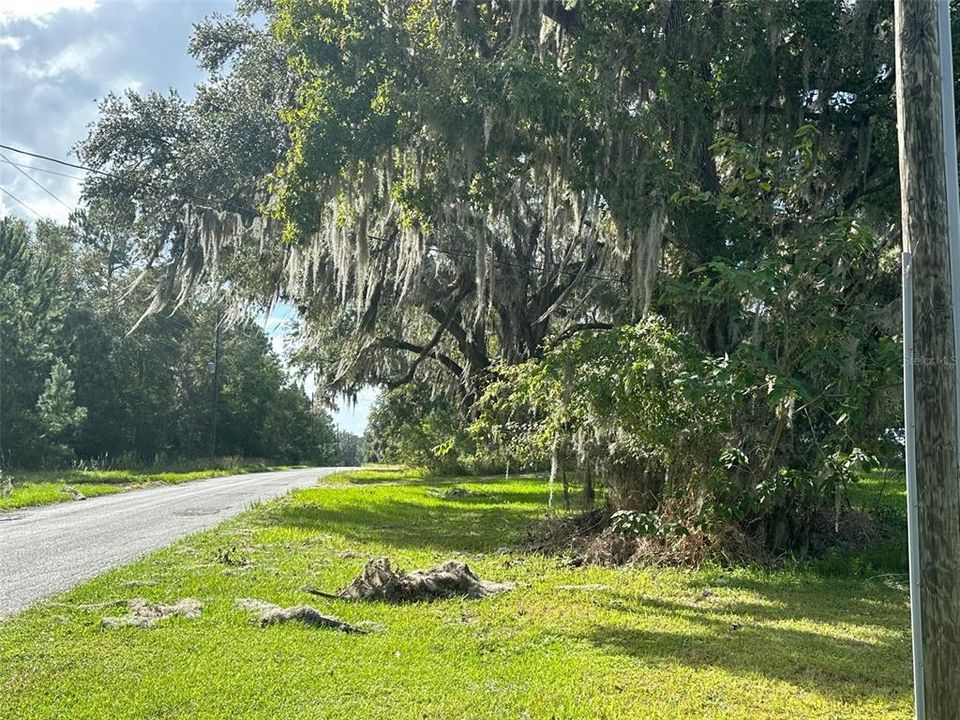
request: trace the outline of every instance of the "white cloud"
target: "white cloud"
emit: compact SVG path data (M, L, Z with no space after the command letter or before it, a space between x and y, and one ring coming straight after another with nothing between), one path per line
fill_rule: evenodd
M56 78L68 72L79 74L87 73L96 60L106 52L115 42L115 37L107 35L100 35L81 39L82 40L68 44L50 58L40 63L24 64L19 68L24 75L34 80L51 79Z
M41 24L51 16L62 11L78 11L93 12L99 5L99 0L0 0L0 26L23 20Z
M66 223L69 217L70 211L54 199L47 196L41 191L37 189L36 193L30 193L25 197L21 198L35 211L44 219L52 219L62 223ZM69 197L63 197L64 201L70 204L70 198Z
M22 38L9 35L0 36L0 47L5 47L15 52L19 51L22 46Z

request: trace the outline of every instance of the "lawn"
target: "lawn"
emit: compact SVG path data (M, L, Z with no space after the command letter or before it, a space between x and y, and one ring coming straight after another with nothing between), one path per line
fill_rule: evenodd
M253 509L208 532L195 535L0 624L0 718L111 718L388 719L623 718L911 718L908 596L902 581L870 563L828 562L778 571L569 568L557 559L497 551L521 540L530 521L543 514L547 496L542 479L461 481L472 496L446 500L429 477L398 484L398 471L384 473L382 486L368 473L328 478L331 487L314 487ZM517 581L516 589L494 598L398 606L313 598L300 591L303 584L333 590L349 583L369 557L388 556L405 568L426 567L453 558L465 560L484 579ZM365 636L292 625L259 628L235 600L253 597L286 606L307 603L351 622L374 621L381 629ZM101 618L118 610L80 607L133 596L171 603L188 596L204 602L200 619L166 619L153 628L101 629Z
M285 469L257 461L236 461L233 457L209 461L185 464L181 467L171 467L138 469L83 469L8 471L12 479L13 491L8 497L0 497L0 511L70 501L77 498L67 488L72 488L86 498L117 493L157 484L176 484L201 479L272 470Z

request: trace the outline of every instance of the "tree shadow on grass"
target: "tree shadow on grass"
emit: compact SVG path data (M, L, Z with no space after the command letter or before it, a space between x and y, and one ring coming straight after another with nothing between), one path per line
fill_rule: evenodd
M360 494L355 501L339 500L328 505L319 503L285 503L270 512L267 517L270 524L326 533L337 533L349 540L361 543L383 543L406 549L423 549L472 553L493 551L517 541L531 521L541 514L542 510L514 503L492 504L490 500L485 503L448 502L424 504L413 499L398 499L370 501Z
M824 578L816 576L798 576L785 572L756 577L715 578L713 583L708 579L693 582L694 590L708 591L712 588L724 588L738 592L750 592L757 596L758 602L735 601L727 603L720 601L710 604L715 611L749 616L772 621L803 619L831 624L847 623L860 626L867 626L895 633L909 632L909 595L906 589L884 585L878 582L853 579Z
M904 702L911 696L911 678L909 625L906 610L890 598L878 600L860 597L845 597L840 591L823 588L818 600L810 593L781 592L774 578L768 583L745 581L739 588L757 591L764 596L755 602L740 600L725 602L711 598L688 603L628 595L614 596L603 608L636 614L662 628L682 626L681 630L641 629L629 624L602 623L594 626L585 639L604 650L646 661L673 661L691 668L720 668L739 675L758 675L848 702L878 697L891 702ZM837 635L797 627L797 623L813 621L835 627ZM859 626L864 639L848 636Z

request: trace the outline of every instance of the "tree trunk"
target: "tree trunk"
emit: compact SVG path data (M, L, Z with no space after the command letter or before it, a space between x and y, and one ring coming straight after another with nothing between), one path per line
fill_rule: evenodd
M584 470L583 504L586 510L588 510L593 508L595 500L595 493L593 481L593 471L591 466L587 464Z

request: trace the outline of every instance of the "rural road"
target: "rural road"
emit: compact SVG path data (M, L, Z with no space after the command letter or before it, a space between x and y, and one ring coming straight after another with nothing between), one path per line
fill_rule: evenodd
M274 498L292 489L314 485L320 477L345 468L313 468L238 475L145 489L31 509L0 513L0 619L121 564L130 562L181 537L210 527L246 509L254 502Z

